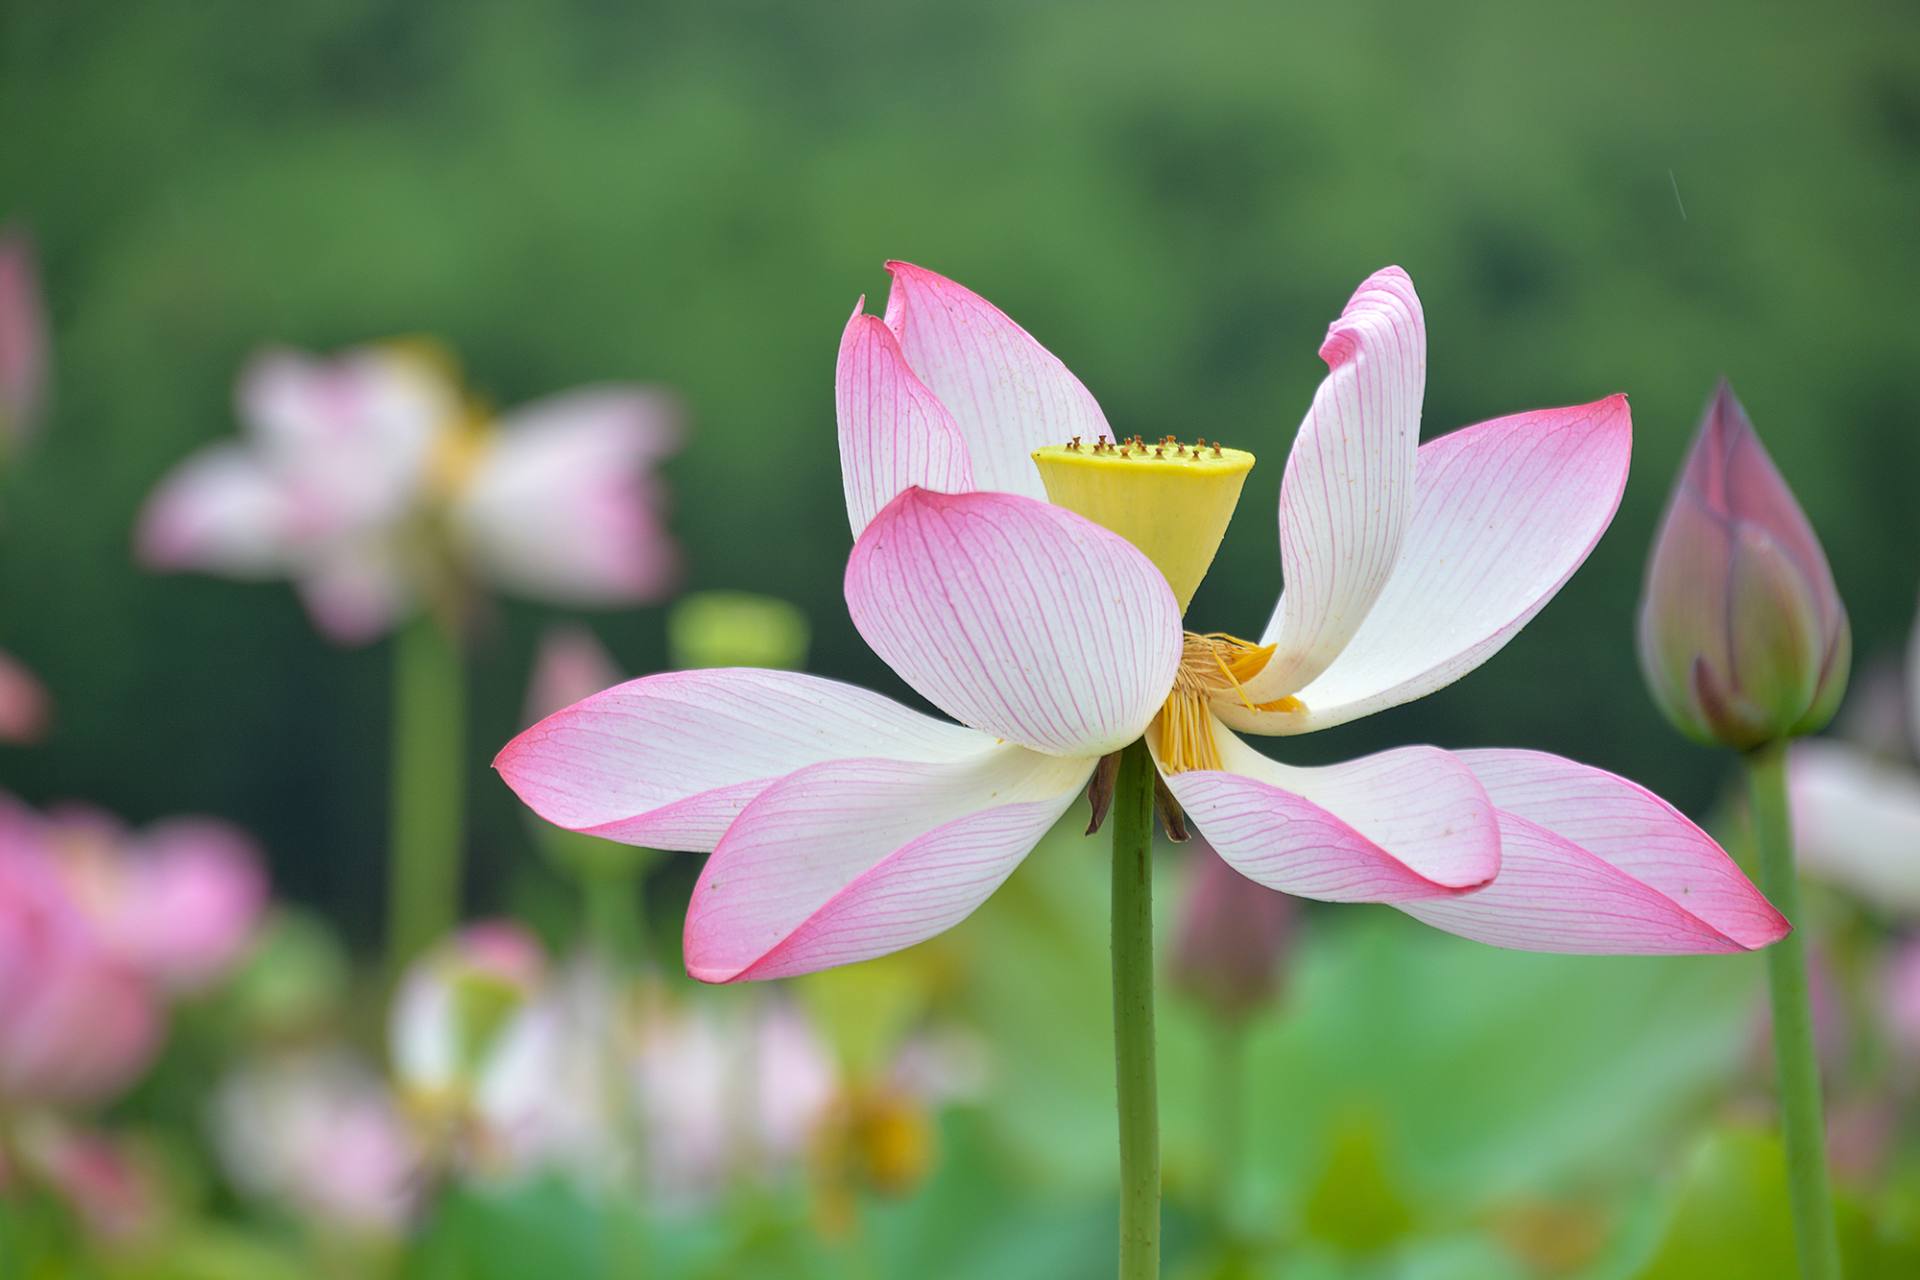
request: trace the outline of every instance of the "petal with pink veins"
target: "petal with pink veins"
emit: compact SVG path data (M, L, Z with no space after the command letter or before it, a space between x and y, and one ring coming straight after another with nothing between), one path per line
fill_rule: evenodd
M1920 777L1912 769L1880 760L1843 743L1826 739L1797 742L1790 748L1788 774L1792 816L1800 864L1807 875L1847 889L1877 909L1903 916L1920 915Z
M1279 529L1284 591L1264 641L1279 646L1272 661L1248 687L1253 702L1265 702L1296 690L1326 669L1361 627L1394 571L1409 527L1426 368L1426 339L1422 310L1411 280L1399 267L1387 267L1362 283L1328 333L1319 353L1329 369L1295 437L1280 488Z
M1592 550L1614 514L1626 481L1632 429L1625 397L1617 395L1589 405L1521 414L1469 427L1428 443L1419 451L1414 504L1404 548L1394 574L1357 633L1328 669L1296 693L1306 709L1291 713L1257 713L1224 702L1215 708L1224 721L1246 731L1288 734L1327 728L1426 695L1458 679L1496 653L1555 595Z
M1470 771L1450 754L1427 746L1405 747L1327 767L1291 767L1271 760L1222 727L1215 726L1223 769L1185 771L1165 777L1169 789L1217 853L1243 875L1267 887L1304 897L1343 902L1397 902L1446 897L1487 884L1501 867L1501 852L1493 807Z
M657 849L711 851L741 810L773 782L806 767L842 758L879 756L906 761L943 762L966 760L990 748L992 740L974 731L927 717L869 691L811 675L740 667L667 673L623 683L550 716L514 738L493 762L507 783L543 819L566 828Z
M897 951L955 926L999 886L1079 793L1096 761L1045 756L1014 745L1002 745L960 762L930 763L875 759L840 760L800 770L765 790L726 832L695 885L685 926L684 949L689 974L707 982L775 978L847 964Z
M910 368L952 415L964 440L976 488L1045 499L1045 491L1031 459L1032 451L1044 445L1059 445L1078 435L1089 442L1112 433L1094 397L1066 366L994 305L952 280L906 262L887 263L893 281L885 311L885 323L896 335Z
M857 309L844 330L836 370L836 411L844 489L850 525L856 539L876 514L909 485L953 494L975 488L965 442L952 415L908 366L895 334L882 319Z
M458 490L454 512L455 528L483 573L497 585L532 598L572 604L628 603L657 599L669 589L678 572L678 550L665 528L663 492L652 467L678 444L678 411L664 395L640 388L607 387L570 392L530 405L508 416Z
M1791 927L1714 841L1665 801L1638 785L1602 770L1536 751L1473 750L1456 754L1479 778L1499 811L1502 849L1499 875L1485 889L1455 899L1399 904L1401 909L1432 926L1486 943L1522 950L1591 954L1692 954L1732 952L1762 947L1784 936Z
M982 492L950 496L909 488L880 513L856 543L844 575L851 618L867 642L909 685L954 718L997 737L1059 756L1098 756L1137 739L1168 696L1183 647L1179 607L1160 571L1126 540L1070 511L1014 495Z

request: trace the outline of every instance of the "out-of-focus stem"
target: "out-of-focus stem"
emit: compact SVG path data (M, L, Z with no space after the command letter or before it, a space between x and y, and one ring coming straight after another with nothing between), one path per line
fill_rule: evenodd
M1801 1276L1808 1280L1838 1280L1841 1271L1828 1174L1820 1081L1811 1014L1794 853L1792 845L1785 772L1785 742L1774 742L1746 754L1752 817L1761 887L1779 911L1794 925L1796 930L1767 950L1773 1033L1791 1201Z
M1120 1167L1119 1274L1121 1280L1152 1280L1159 1275L1160 1169L1155 1051L1151 840L1152 836L1154 767L1143 740L1125 748L1117 777L1111 815L1113 826L1112 903L1112 961Z
M394 638L392 752L391 767L388 931L388 962L393 974L456 924L458 916L463 842L465 717L464 669L457 639L450 629L425 613L404 625Z

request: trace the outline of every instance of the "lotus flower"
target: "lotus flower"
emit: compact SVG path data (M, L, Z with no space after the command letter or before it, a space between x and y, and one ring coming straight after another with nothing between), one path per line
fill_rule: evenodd
M159 1044L162 1024L154 992L142 976L105 941L15 813L0 813L0 1106L29 1104L76 1105L103 1101L117 1094L146 1068Z
M1647 569L1639 630L1642 664L1656 701L1673 724L1694 740L1741 750L1820 729L1831 719L1845 690L1851 649L1848 622L1820 542L1729 386L1723 381L1715 392L1674 492Z
M492 921L471 925L416 962L403 979L396 994L389 1023L389 1040L396 1073L404 1094L424 1110L445 1106L464 1107L495 1046L517 1012L531 999L545 978L545 955L538 941L516 924Z
M422 1159L397 1106L374 1070L343 1051L322 1048L298 1051L245 1064L220 1083L214 1095L211 1123L215 1147L227 1176L245 1194L284 1205L305 1218L357 1232L387 1234L404 1226L418 1196Z
M625 603L658 598L671 582L677 557L661 523L662 495L649 467L674 446L677 415L657 392L612 385L555 396L493 420L477 414L443 364L414 348L393 345L356 349L328 361L281 350L261 355L242 374L237 407L250 437L243 443L213 445L182 464L150 498L138 528L138 552L155 569L200 570L241 578L292 577L322 632L343 643L361 643L384 632L425 598L444 596L469 575L511 592L563 603Z
M26 232L16 228L0 228L0 462L7 461L37 425L44 409L48 359L47 326L34 250Z
M1889 754L1835 737L1796 742L1791 747L1788 766L1792 813L1800 862L1809 875L1844 888L1881 911L1905 917L1920 917L1920 775L1910 744ZM1906 733L1891 736L1911 744L1920 725L1920 623L1917 619L1909 644L1904 686L1863 680L1854 699L1878 699L1880 706L1849 710L1849 718L1859 722L1899 720Z
M1583 952L1717 952L1764 946L1789 927L1713 841L1657 796L1604 771L1536 752L1407 747L1324 768L1280 765L1235 733L1294 734L1343 723L1450 684L1500 649L1573 573L1609 522L1625 482L1631 429L1624 397L1499 419L1418 445L1426 331L1411 281L1391 267L1365 281L1320 349L1330 369L1294 441L1278 505L1284 593L1260 642L1183 630L1182 609L1210 563L1252 456L1211 442L1118 441L1086 387L1020 327L977 295L924 269L896 263L884 318L855 311L843 334L836 388L845 498L855 541L844 582L852 621L879 657L956 725L847 685L805 675L741 669L658 674L609 689L522 732L495 765L533 810L560 826L657 848L712 852L691 897L684 942L688 972L705 981L773 978L866 959L916 943L959 923L1011 873L1109 755L1145 735L1171 797L1233 868L1269 888L1326 900L1388 902L1435 926L1501 946Z
M0 742L19 743L35 743L44 735L50 715L49 700L44 688L32 674L9 655L0 650Z

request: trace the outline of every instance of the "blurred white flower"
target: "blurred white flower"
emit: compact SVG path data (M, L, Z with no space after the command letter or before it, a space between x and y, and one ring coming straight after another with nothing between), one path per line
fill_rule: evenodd
M293 578L318 627L341 643L360 643L382 634L421 603L458 590L469 576L513 592L564 603L627 603L655 598L668 590L678 557L663 524L664 495L650 468L678 443L678 412L664 394L641 387L609 386L556 396L493 420L469 402L448 362L423 345L397 343L355 349L328 360L280 350L258 356L240 378L237 409L248 434L242 442L211 445L177 467L151 496L139 524L136 549L145 563L163 570L200 570L237 578Z
M279 1204L298 1216L354 1232L388 1233L400 1230L414 1209L422 1179L422 1155L384 1082L370 1067L341 1050L325 1049L288 1053L247 1063L222 1082L214 1093L211 1121L215 1148L226 1174L237 1189L250 1196Z

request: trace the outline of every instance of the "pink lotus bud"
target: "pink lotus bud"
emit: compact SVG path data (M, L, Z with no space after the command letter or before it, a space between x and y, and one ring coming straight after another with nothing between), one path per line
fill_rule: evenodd
M1672 723L1692 739L1742 750L1817 730L1831 720L1844 692L1850 657L1849 627L1824 552L1792 493L1766 453L1741 405L1723 381L1711 402L1671 500L1650 560L1642 596L1639 637L1643 668L1656 701Z
M1279 987L1281 959L1293 935L1294 899L1249 880L1196 839L1187 889L1173 946L1170 975L1174 985L1228 1023L1244 1019L1273 997Z
M1886 963L1881 979L1880 1004L1887 1032L1902 1062L1909 1069L1920 1065L1920 937L1902 943Z
M49 702L45 689L32 674L6 653L0 651L0 742L25 743L37 742L44 734L49 720Z
M614 659L590 629L580 626L552 626L542 634L527 695L525 720L529 725L616 684L624 678Z
M47 367L46 320L33 247L27 235L17 228L0 228L0 461L4 461L37 425L44 403Z

